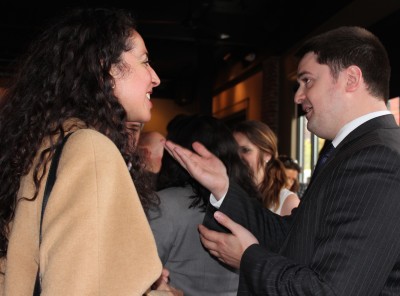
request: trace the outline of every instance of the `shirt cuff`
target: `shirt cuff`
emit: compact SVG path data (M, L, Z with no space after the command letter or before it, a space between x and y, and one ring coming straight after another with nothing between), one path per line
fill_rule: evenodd
M222 196L223 197L219 200L218 201L212 193L210 195L210 202L212 206L218 209L219 209L222 203L226 196L227 192Z

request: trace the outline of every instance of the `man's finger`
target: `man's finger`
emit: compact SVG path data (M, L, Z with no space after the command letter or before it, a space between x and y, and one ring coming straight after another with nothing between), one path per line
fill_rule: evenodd
M165 143L165 147L170 154L174 157L174 153L175 154L178 152L176 151L184 150L186 150L179 145L172 142L168 140ZM191 153L189 150L188 153Z
M201 235L205 239L209 241L216 241L220 233L209 229L203 225L201 223L199 226L198 224L198 229Z
M167 151L174 159L178 161L180 165L187 169L186 164L186 163L182 157L183 155L187 156L184 153L184 149L177 145L169 141L167 141L165 145L165 147Z
M199 225L198 228L200 235L200 239L203 245L207 248L208 248L211 243L211 242L208 238L208 233L207 235L208 228L204 227L203 225Z
M257 244L259 243L257 239L251 232L241 225L235 222L226 215L219 211L214 212L214 217L217 221L219 223L231 231L232 235L233 235L239 239L243 249L244 250L249 246L253 244Z
M214 216L218 223L224 226L230 230L232 234L235 234L238 230L245 229L244 227L239 224L235 222L226 215L219 211L214 212ZM205 239L213 241L215 241L224 233L222 233L215 231L209 229L203 225L199 225L198 228L200 233Z
M216 211L214 214L214 218L216 219L218 223L230 230L232 234L236 234L237 230L239 230L244 227L239 224L235 222L226 215L223 213L219 211Z
M203 225L199 224L198 229L200 233L200 239L203 245L209 250L217 250L218 248L218 243L222 238L223 234L224 236L226 234L215 231L209 229Z
M208 158L213 155L212 154L204 145L199 142L193 142L192 146L194 150L197 153L201 156L207 158Z
M216 258L222 262L225 263L224 259L222 258L219 252L211 250L209 250L209 253Z

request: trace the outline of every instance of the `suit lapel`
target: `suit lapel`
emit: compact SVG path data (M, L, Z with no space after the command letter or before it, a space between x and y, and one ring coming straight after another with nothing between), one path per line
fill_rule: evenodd
M307 231L312 232L318 228L317 224L311 227L313 222L317 223L320 212L316 207L319 207L323 192L323 187L330 178L334 170L342 161L361 149L375 144L377 138L376 133L378 129L399 128L396 123L392 115L386 115L372 119L361 125L349 134L336 148L325 164L323 169L314 177L313 175L309 185L297 209L293 218L294 221L279 252L284 255L297 256L300 252L304 258L296 259L307 261L312 254L306 247L303 253L304 247L297 244L302 243L307 244L304 240L296 241L297 230L302 227L301 223L307 223Z

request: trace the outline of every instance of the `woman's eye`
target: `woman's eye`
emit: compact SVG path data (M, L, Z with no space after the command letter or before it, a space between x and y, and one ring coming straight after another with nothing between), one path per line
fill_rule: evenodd
M146 60L145 62L144 60L144 64L148 65L146 66L150 65L150 60Z
M240 148L240 152L242 153L246 153L250 152L250 149L245 147L241 147L243 148Z

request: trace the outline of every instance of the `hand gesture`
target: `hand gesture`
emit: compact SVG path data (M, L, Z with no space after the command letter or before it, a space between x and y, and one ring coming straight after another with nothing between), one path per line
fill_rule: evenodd
M165 147L169 154L177 160L190 174L196 180L210 191L214 196L218 200L225 195L228 190L229 184L229 179L224 164L214 155L206 149L203 145L198 142L194 142L192 146L195 152L193 152L178 145L170 141L166 141Z
M217 211L214 214L215 219L222 225L229 229L231 232L230 234L214 231L209 229L202 225L199 225L200 238L202 243L209 251L213 255L221 261L235 268L239 269L241 259L244 252L250 245L258 244L258 240L254 237L252 233L238 223L236 223L227 216L221 212Z

